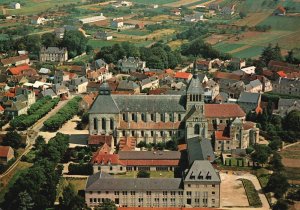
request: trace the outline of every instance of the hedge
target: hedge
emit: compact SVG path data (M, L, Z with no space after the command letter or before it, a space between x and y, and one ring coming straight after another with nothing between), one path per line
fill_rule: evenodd
M250 180L245 179L241 179L243 183L247 196L249 203L250 206L257 207L261 207L262 205L262 203L258 194L258 193L255 188L253 184Z
M89 164L76 164L70 163L72 164L69 164L68 168L69 174L74 175L92 175L93 173L93 168L92 164L88 163Z
M79 109L79 103L82 98L78 96L77 96L72 99L63 107L54 115L48 119L44 122L44 125L47 130L54 131L58 130L66 121L70 120L73 116L77 114Z
M60 99L58 98L53 99L49 101L49 98L48 98L44 100L42 99L40 100L31 106L33 106L32 110L30 107L30 113L32 114L26 115L22 115L15 117L12 121L11 119L10 126L13 128L20 130L24 130L30 127L31 126L48 113L57 105ZM43 104L40 103L42 102Z
M27 112L29 115L32 114L38 110L43 106L46 105L44 104L51 100L51 97L50 96L46 96L37 101L33 104L31 106L28 110Z

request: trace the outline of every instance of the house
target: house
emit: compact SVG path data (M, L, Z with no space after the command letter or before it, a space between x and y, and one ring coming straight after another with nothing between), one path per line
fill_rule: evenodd
M63 39L65 32L66 31L64 27L60 27L62 28L58 28L54 30L54 32L55 36L59 39Z
M144 29L145 28L145 24L142 22L140 23L135 24L135 28L138 29Z
M180 16L181 15L181 11L178 9L174 9L170 12L173 12L171 13L177 16Z
M219 4L214 3L210 3L212 4L208 4L210 5L208 6L209 10L220 11L220 7Z
M254 66L251 66L247 67L241 68L241 72L242 71L247 74L251 74L249 75L254 74L255 74L255 71L256 67Z
M246 67L246 61L242 59L238 58L233 58L230 60L230 64L235 68L233 69L243 69L241 68Z
M279 16L285 16L286 14L286 10L283 6L279 5L275 10L273 13L274 15Z
M212 61L210 60L198 60L197 59L196 64L195 66L196 70L203 70L208 71L212 69Z
M88 92L87 91L88 79L85 77L78 77L80 78L72 79L69 85L69 90L79 94L84 93Z
M10 3L10 7L13 9L21 9L21 7L20 3L15 2L11 2L13 3Z
M96 39L107 40L112 40L113 38L113 36L107 32L105 31L100 31L96 33L95 36Z
M143 70L146 66L146 62L145 61L141 61L139 58L129 57L127 59L126 55L124 58L119 60L118 63L118 68L122 69L121 70L121 72L126 73L134 72Z
M68 81L70 81L70 74L66 73L68 72L60 71L55 71L54 78L53 83L54 81L54 84L60 83Z
M103 67L99 69L93 71L91 70L87 72L87 79L90 81L95 82L99 82L101 83L112 78L112 72L110 72L105 68Z
M46 48L47 47L42 47L40 51L40 62L49 62L47 61L54 62L64 62L68 60L68 53L67 48L50 47Z
M45 68L43 68L43 67L39 70L39 74L43 74L47 75L52 72L50 71L52 70Z
M10 107L6 107L4 112L5 116L9 117L7 116L13 117L18 116L23 114L27 114L28 106L27 107L26 103L20 102L19 101L12 103L12 105Z
M141 90L148 89L153 90L151 89L155 89L159 87L159 79L155 77L150 77L145 79L144 79L140 82Z
M188 205L190 207L220 207L220 185L221 181L218 173L208 160L195 160L184 174L182 178L153 178L149 179L145 178L115 178L107 173L99 172L88 177L85 189L85 200L89 208L91 207L97 206L106 199L114 200L114 203L120 207L138 207L142 208L147 206L151 206L158 209L161 207L183 207ZM207 195L207 199L200 199L198 195ZM131 199L127 199L129 195Z
M93 64L94 66L94 68L99 69L103 67L107 69L109 69L108 65L105 61L101 59L96 59L98 60L95 60Z
M30 64L30 61L28 55L20 55L18 56L6 58L0 60L1 64L5 67L12 66L12 65L17 66L21 65Z
M11 160L14 158L14 150L9 146L0 146L0 163L2 164L6 164Z
M124 21L123 17L118 17L120 18L114 18L111 23L111 27L114 28L118 28L116 29L121 28L124 26Z
M97 94L91 93L83 96L81 101L79 102L79 106L81 110L88 111L90 108L95 99L96 95Z
M209 79L211 80L205 81L204 85L203 83L204 93L204 100L205 102L209 102L214 101L215 98L218 94L219 96L219 84L214 81L215 80Z
M229 16L230 14L230 16L234 14L235 12L235 5L228 5L230 6L226 6L221 9L221 13L224 15Z
M198 22L203 20L204 18L204 14L200 12L196 12L198 13L195 13L191 15L186 15L184 18L185 21L188 22Z
M245 85L243 81L240 81L232 79L219 79L218 82L220 91L228 94L230 98L234 98L237 99L240 95L240 93L245 91Z
M261 95L262 94L258 93L242 92L240 96L237 101L240 106L245 112L245 113L249 113L250 112L255 111L257 114L262 112L261 103Z
M248 92L255 93L259 93L263 92L263 85L260 81L259 79L255 79L257 80L250 81L249 84L245 85L245 91Z
M300 94L300 80L298 79L293 79L283 78L279 77L276 81L273 82L273 91L274 93L285 94L299 96Z
M117 90L120 91L129 91L135 93L140 93L140 86L133 81L127 80L121 80L118 85Z
M129 1L121 1L121 6L125 7L129 7L133 5L133 3Z
M91 23L95 22L104 21L107 19L104 15L103 17L103 13L99 13L101 14L98 16L89 17L80 19L78 20L83 24Z
M64 84L56 83L58 84L54 84L52 87L53 90L58 97L64 99L68 98L70 95L68 87L67 88Z
M176 72L176 73L174 77L176 81L177 82L181 82L179 81L187 83L192 79L193 75L191 73L183 72Z
M281 117L285 117L289 112L296 110L300 111L300 100L294 99L287 99L279 98L278 104L278 108L272 112L274 113L272 114L277 114L281 116Z
M98 92L101 85L101 83L93 82L88 82L87 88L87 92Z
M43 17L38 16L31 19L31 24L38 25L44 25L45 24L47 20Z
M21 65L16 67L11 67L7 69L7 75L16 76L22 75L26 73L24 72L27 72L28 70L28 72L32 70L31 67L26 64L25 65ZM37 74L35 70L31 72L33 73L31 74L35 75Z
M44 89L38 94L39 98L42 98L46 96L50 96L52 98L56 98L57 96L53 90L54 89L49 88L48 89Z

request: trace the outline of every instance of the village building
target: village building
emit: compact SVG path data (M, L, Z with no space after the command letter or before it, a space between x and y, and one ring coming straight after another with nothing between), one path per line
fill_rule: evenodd
M273 111L273 114L276 114L282 116L280 117L285 117L288 113L295 110L300 111L300 100L298 99L286 99L280 98L278 102L278 108Z
M279 5L275 10L273 13L274 15L279 16L285 16L286 14L286 10L283 6Z
M6 58L0 60L1 64L5 67L12 66L12 65L17 66L21 65L30 64L30 60L28 56L29 55L20 55L18 56Z
M74 92L78 94L85 93L87 92L88 79L87 78L83 76L83 77L76 78L71 80L69 86L69 91Z
M294 95L299 96L300 94L300 80L298 79L291 79L283 78L279 77L276 81L273 82L273 92L276 93L283 94Z
M96 16L90 17L79 19L79 21L83 24L91 23L101 21L103 21L107 19L103 14L102 12L99 16Z
M12 2L11 4L10 2L10 7L13 9L21 9L21 4L16 2Z
M198 70L203 70L208 71L212 69L212 65L213 61L211 60L197 60L195 65L195 69Z
M150 90L155 89L159 87L159 79L153 76L154 77L151 77L144 79L140 82L141 90L148 89Z
M48 21L43 17L38 16L31 19L31 24L38 25L43 25Z
M196 12L198 13L195 13L191 15L186 15L184 18L185 21L188 22L198 22L203 20L204 18L204 14L200 12Z
M111 27L114 28L118 28L116 29L121 28L124 26L124 21L123 17L118 17L120 18L114 18L111 22Z
M119 60L118 63L118 68L120 68L121 72L126 73L134 72L143 70L146 66L146 62L145 61L141 61L139 58L129 57L124 57L124 58Z
M68 60L68 53L67 48L50 47L46 48L47 47L42 47L40 51L40 62L49 62L47 61L54 62L64 62Z
M105 31L100 31L96 33L95 36L96 39L107 40L112 40L113 38L113 36L107 32Z
M9 146L0 146L0 163L2 164L6 164L11 160L14 158L14 152L13 148L12 148Z
M239 98L238 99L238 103L243 110L247 113L254 111L254 112L258 113L262 112L261 103L261 95L262 94L258 93L242 92Z

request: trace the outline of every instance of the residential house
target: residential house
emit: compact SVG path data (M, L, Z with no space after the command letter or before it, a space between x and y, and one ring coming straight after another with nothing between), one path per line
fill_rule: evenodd
M175 76L174 77L176 82L183 82L187 84L192 79L193 75L191 73L183 72L176 72Z
M295 110L300 111L300 100L298 99L287 99L279 98L278 104L278 108L272 112L274 113L272 114L277 114L281 116L281 117L285 117L288 113Z
M195 66L196 70L203 70L208 71L212 69L212 60L197 60Z
M262 94L258 93L242 92L239 98L238 99L238 103L243 110L247 113L254 111L257 113L257 114L262 112L261 103L261 95Z
M244 92L245 90L245 85L243 81L241 81L230 79L219 79L218 82L219 86L219 90L228 94L230 98L234 98L236 99L240 96L241 92Z
M7 72L7 75L11 76L15 76L26 75L24 74L29 75L36 75L37 73L36 71L26 64L23 65L22 65L15 67L9 67L6 72Z
M221 9L221 13L224 15L229 16L233 15L235 12L235 5L228 5L230 6L226 6Z
M181 11L178 9L174 9L170 12L173 12L171 13L177 16L180 16L181 15Z
M21 4L16 2L12 2L11 4L10 2L10 7L13 9L21 9Z
M52 88L56 95L62 99L67 99L70 95L68 87L67 87L63 84L57 83L58 84L54 84L52 87Z
M98 92L101 85L101 83L93 82L89 81L87 87L87 91L88 93L93 92Z
M45 97L46 96L50 96L52 98L56 98L57 96L53 90L54 89L49 88L48 89L44 89L39 92L38 97L41 98Z
M241 71L245 72L247 74L251 74L249 75L254 74L255 74L255 71L256 67L254 66L251 66L247 67L241 68Z
M69 90L79 94L84 93L88 92L87 91L88 79L85 77L78 77L80 78L72 79L69 85Z
M45 24L47 20L43 17L38 16L31 19L31 24L38 25L44 25Z
M120 91L129 91L135 93L140 93L140 86L136 83L134 81L126 80L121 80L118 85L117 90Z
M88 94L83 96L81 102L80 100L79 106L81 110L88 111L90 108L96 97L96 94L92 93Z
M55 71L54 78L54 84L61 83L68 81L70 81L70 74L67 73L63 71Z
M133 3L129 1L121 1L121 5L124 7L129 7L133 5Z
M6 107L4 112L5 116L9 116L13 117L18 116L23 114L27 114L28 107L25 103L18 101L11 104L11 106L7 107Z
M210 3L212 4L209 4L208 8L209 6L209 10L211 10L220 11L220 7L219 4L214 3Z
M279 5L275 10L273 13L274 15L279 16L285 16L286 14L286 10L283 6Z
M113 28L117 28L118 29L123 27L124 25L124 21L123 17L118 17L120 18L114 18L111 23L111 27Z
M245 85L245 91L248 92L255 93L259 93L263 92L263 85L260 81L259 79L255 79L257 80L250 81L249 84Z
M187 22L198 22L203 20L204 18L204 17L203 13L199 12L195 13L191 15L185 15L184 20Z
M17 66L21 65L30 64L30 61L28 55L21 55L17 56L6 58L0 60L1 64L5 67L12 66Z
M141 61L139 58L129 57L127 59L126 55L124 58L119 60L118 62L118 66L121 70L121 72L126 73L134 72L143 70L146 66L146 62L145 61Z
M47 47L42 47L40 51L40 62L48 62L46 61L55 62L64 62L68 60L68 53L67 48L50 47L46 48Z
M135 24L135 28L138 29L144 29L145 28L145 24L142 22Z
M282 78L278 78L277 80L273 82L273 91L274 93L285 94L299 96L300 94L300 80L298 79L292 79Z
M105 31L98 31L95 35L94 37L97 39L108 40L112 40L113 38L113 36L107 32Z
M103 60L102 59L98 59L93 62L93 66L95 69L99 69L103 67L107 69L109 69L109 67L107 63Z
M9 146L0 146L0 163L2 164L6 164L11 160L14 158L14 150Z
M148 89L150 90L155 89L159 87L159 79L155 77L151 77L144 79L140 82L141 90Z
M39 70L39 74L49 75L47 74L51 73L51 70L46 68L43 68L43 67Z
M89 81L98 82L102 83L103 82L112 78L113 77L112 72L108 71L109 70L103 67L94 71L91 70L87 72L87 77Z
M65 32L66 31L64 27L60 27L62 28L58 28L54 30L54 35L55 33L56 38L61 39L63 39Z
M211 79L207 81L203 84L204 92L204 100L207 104L207 102L211 102L214 101L215 98L218 94L219 96L219 84L214 81L214 80Z

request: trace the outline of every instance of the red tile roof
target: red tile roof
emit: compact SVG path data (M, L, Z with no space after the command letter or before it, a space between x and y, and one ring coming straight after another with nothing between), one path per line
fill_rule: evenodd
M161 95L167 92L168 88L156 88L158 89L149 90L149 95Z
M119 143L119 147L121 151L131 151L135 149L136 145L136 138L134 137L121 137Z
M89 105L87 106L91 106L94 101L93 97L89 94L90 95L87 95L83 96L83 101L84 101Z
M280 77L285 78L287 77L287 74L283 71L278 71L277 73Z
M238 104L205 104L205 117L208 118L226 118L241 117L245 117L246 115L245 113Z
M107 165L111 164L112 165L124 165L119 159L119 155L117 154L108 154L94 153L96 154L92 157L91 162L91 163Z
M111 144L113 140L112 136L110 135L111 136L101 135L90 135L88 140L88 144L91 145L98 145L105 144L105 143L109 145L107 146L111 146Z
M5 59L1 59L1 63L4 65L13 64L19 61L25 60L28 59L28 55L19 55L21 56L10 57Z
M179 162L179 160L122 160L123 163L127 166L178 166Z
M279 5L277 8L277 10L281 12L281 13L285 13L286 11L286 10L283 6Z
M178 151L182 151L187 149L187 144L179 144L178 147Z
M149 130L166 129L178 129L180 124L180 122L141 122L143 121L135 122L131 122L129 123L124 121L120 121L120 125L119 128L122 129L142 129Z
M185 79L189 79L193 76L192 75L191 73L183 72L176 72L175 77L176 78Z
M243 126L244 130L248 130L254 128L255 127L255 123L249 121L245 121L243 124Z
M226 135L224 131L215 131L215 136L216 140L231 140L232 138L230 136Z
M11 146L0 146L0 157L1 157L4 158L2 157L6 158L8 154L10 147Z
M118 207L118 210L218 210L215 208L199 208L195 207L191 208L179 207L154 207L156 208L152 207ZM220 210L222 209L217 209Z
M0 110L1 112L5 110L4 109L0 104Z
M16 67L12 67L7 70L10 71L12 75L20 75L22 72L30 69L29 65L25 64L27 65L21 65Z

